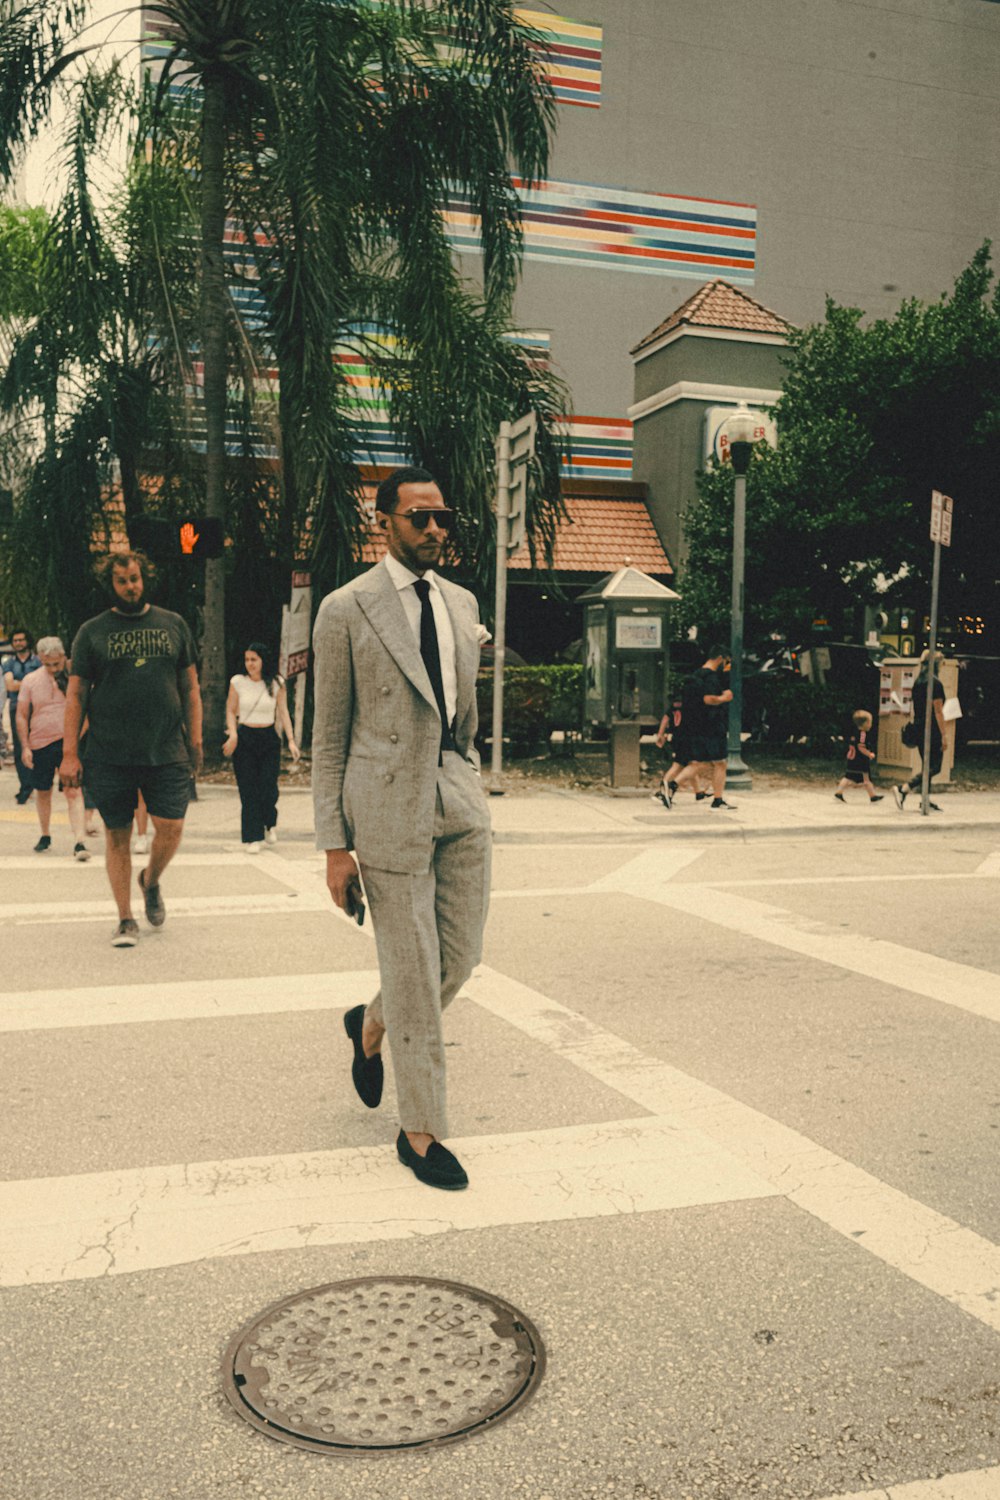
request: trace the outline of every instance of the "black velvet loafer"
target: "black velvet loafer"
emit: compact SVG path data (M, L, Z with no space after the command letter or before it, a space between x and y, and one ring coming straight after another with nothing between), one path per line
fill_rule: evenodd
M427 1185L447 1190L459 1190L468 1186L468 1176L455 1156L439 1142L432 1142L425 1157L418 1154L410 1144L405 1132L400 1130L396 1144L398 1159L413 1171L418 1180Z
M375 1109L380 1103L383 1091L384 1071L381 1056L376 1054L369 1058L365 1056L362 1041L363 1020L366 1007L363 1003L347 1011L343 1018L345 1030L354 1047L354 1059L352 1065L352 1079L358 1096L368 1108Z

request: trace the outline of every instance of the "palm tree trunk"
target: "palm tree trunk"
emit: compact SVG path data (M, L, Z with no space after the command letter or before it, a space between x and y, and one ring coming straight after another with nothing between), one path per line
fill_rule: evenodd
M224 169L226 113L225 86L222 78L208 70L203 80L201 176L201 340L204 376L203 396L206 427L206 516L225 520L225 439L227 392L227 331L228 309L223 252L226 211ZM225 662L225 559L206 560L201 682L204 711L204 742L210 757L216 757L223 738L226 689Z

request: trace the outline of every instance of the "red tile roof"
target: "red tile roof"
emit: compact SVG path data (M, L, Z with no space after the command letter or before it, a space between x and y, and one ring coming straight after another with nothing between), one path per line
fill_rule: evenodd
M567 519L560 524L556 535L552 568L555 572L609 574L628 564L649 573L670 576L673 570L654 527L646 505L642 500L578 496L565 499ZM529 569L532 563L525 544L511 559L511 569Z
M721 278L717 278L700 288L655 329L629 351L634 355L657 341L673 329L683 325L761 333L786 336L793 325L752 298L742 290Z
M614 572L627 563L645 572L672 577L673 569L659 539L645 504L641 499L576 496L565 498L566 519L558 527L553 554L553 571L560 573L594 573L602 576ZM363 549L362 560L367 566L378 562L385 553L384 533L373 525ZM531 570L531 559L525 543L512 558L510 564L511 570Z

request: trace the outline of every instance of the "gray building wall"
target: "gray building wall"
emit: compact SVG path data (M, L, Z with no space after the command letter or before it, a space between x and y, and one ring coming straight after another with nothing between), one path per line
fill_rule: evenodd
M638 403L655 395L682 380L774 389L781 389L785 369L782 359L788 355L787 347L775 344L761 344L683 334L664 347L638 360L635 366L634 402Z
M938 298L987 236L1000 242L1000 6L984 0L698 0L557 0L555 12L603 27L603 98L600 110L561 106L550 177L626 189L754 203L758 211L758 270L749 294L796 324L819 320L827 294L875 316L893 313L903 297ZM517 309L520 326L552 329L553 356L572 388L578 413L622 417L633 400L630 348L694 291L699 280L527 261Z

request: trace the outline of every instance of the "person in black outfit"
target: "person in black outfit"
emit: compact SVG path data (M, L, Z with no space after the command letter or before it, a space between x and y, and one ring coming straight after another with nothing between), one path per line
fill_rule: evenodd
M226 707L227 737L223 745L223 754L232 758L241 800L241 834L244 852L258 854L264 842L275 844L282 730L286 734L293 759L297 761L300 753L295 741L287 704L285 682L278 673L272 651L263 642L255 641L248 644L244 653L245 672L232 676Z
M913 721L919 734L918 747L921 758L921 770L907 782L896 785L892 788L897 807L902 811L908 792L919 790L922 784L922 763L925 720L930 669L930 650L925 650L920 657L920 671L912 693ZM947 722L944 717L945 691L936 672L943 660L943 653L935 652L935 673L933 687L929 769L931 781L941 771L944 749L947 743ZM930 810L941 811L939 806L929 801Z
M725 682L724 670L729 661L729 655L722 646L712 646L704 664L689 680L690 695L685 695L685 713L690 702L693 717L691 746L692 760L676 777L678 787L705 774L710 776L714 794L710 808L734 810L735 805L724 799L728 743L728 707L734 695Z

